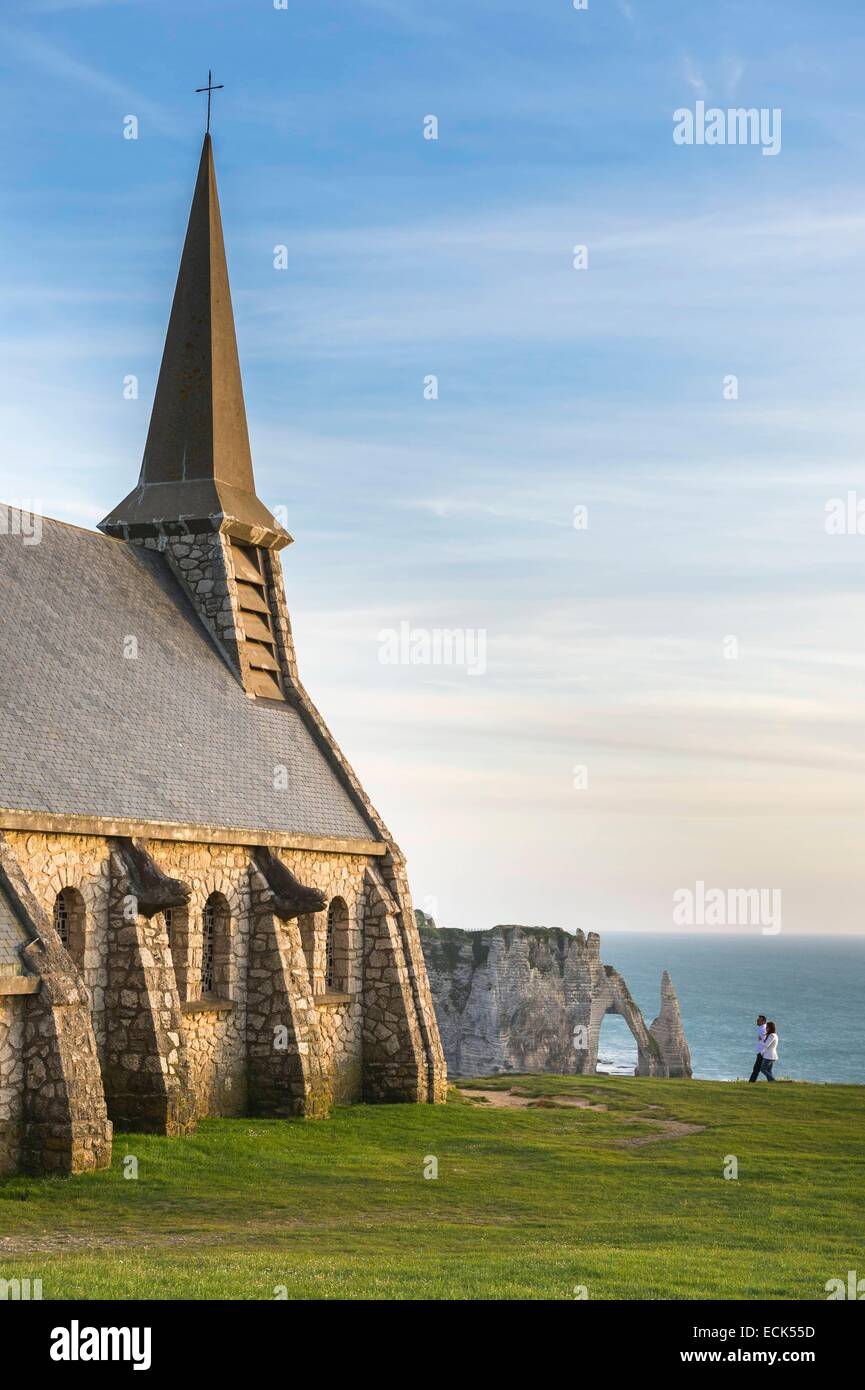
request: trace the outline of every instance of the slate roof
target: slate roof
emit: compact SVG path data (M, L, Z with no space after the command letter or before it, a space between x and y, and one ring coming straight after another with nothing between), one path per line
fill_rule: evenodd
M368 840L377 838L295 710L285 704L250 700L217 649L159 553L44 518L40 544L26 545L20 535L0 533L0 808ZM274 768L286 766L287 791L274 788ZM138 638L138 659L124 657L125 638Z

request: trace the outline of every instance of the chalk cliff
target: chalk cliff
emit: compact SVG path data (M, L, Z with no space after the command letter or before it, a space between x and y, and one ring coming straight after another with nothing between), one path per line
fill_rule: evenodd
M661 1012L650 1026L650 1032L656 1039L668 1069L667 1074L671 1077L683 1076L688 1077L692 1076L690 1053L683 1029L679 1004L669 973L665 970L662 975L661 990Z
M622 1014L636 1040L638 1053L637 1076L691 1076L690 1056L682 1027L678 1002L668 972L662 976L660 1013L649 1028L618 971L600 961L600 937L595 933L573 935L557 928L498 926L480 933L422 925L420 932L439 1028L451 1076L485 1075L500 1072L542 1072L592 1074L596 1070L601 1023L606 1013Z

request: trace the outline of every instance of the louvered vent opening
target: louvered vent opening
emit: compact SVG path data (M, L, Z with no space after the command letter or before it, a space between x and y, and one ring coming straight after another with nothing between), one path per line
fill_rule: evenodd
M250 683L255 696L278 699L285 699L279 666L273 619L268 599L261 549L244 546L232 541L231 546L242 624L246 641L246 650L250 668Z

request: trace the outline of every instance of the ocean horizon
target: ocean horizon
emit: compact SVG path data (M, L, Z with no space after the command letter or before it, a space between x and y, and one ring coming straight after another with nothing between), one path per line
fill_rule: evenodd
M779 1035L779 1056L774 1075L800 1080L865 1084L865 936L765 936L761 934L608 932L602 936L601 958L622 973L648 1024L658 1014L661 972L668 969L678 996L695 1078L726 1080L749 1077L755 1055L756 1017L761 1011L776 1022ZM636 1046L625 1020L608 1014L601 1030L598 1069L613 1074L632 1074L636 1063Z

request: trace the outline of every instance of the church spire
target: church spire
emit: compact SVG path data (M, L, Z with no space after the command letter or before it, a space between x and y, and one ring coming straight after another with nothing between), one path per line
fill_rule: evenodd
M210 133L205 134L204 141L138 485L99 525L109 535L132 538L208 530L222 531L241 542L278 550L292 539L256 496L216 182Z

